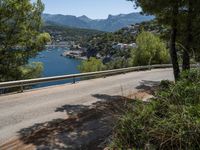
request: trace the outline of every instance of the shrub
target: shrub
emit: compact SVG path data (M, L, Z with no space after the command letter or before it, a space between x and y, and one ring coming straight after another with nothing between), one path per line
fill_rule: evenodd
M181 75L181 79L175 84L173 84L169 85L169 88L162 90L159 91L156 96L160 99L159 100L165 101L167 98L167 100L170 104L183 105L193 105L200 104L200 70L198 69L192 69L191 71L187 71L182 73Z
M157 93L152 101L148 103L144 103L140 101L128 108L125 114L120 117L114 130L113 142L111 147L115 147L123 149L164 149L189 149L193 150L196 149L200 149L200 95L199 97L200 89L200 70L196 69L189 72L184 72L181 76L181 80L175 84L165 81L162 82L162 86L165 85Z
M93 57L92 57L88 60L86 60L82 62L80 66L78 66L78 69L82 72L92 72L104 70L105 66L103 65L102 61Z
M164 64L169 63L169 53L167 49L166 48L166 44L157 36L149 32L145 32L143 31L137 36L136 43L138 47L135 50L133 57L134 64L135 66L140 65L161 64Z
M21 67L19 67L19 69L21 76L20 78L23 79L27 79L38 78L42 76L43 68L43 64L39 62L33 62L29 64Z

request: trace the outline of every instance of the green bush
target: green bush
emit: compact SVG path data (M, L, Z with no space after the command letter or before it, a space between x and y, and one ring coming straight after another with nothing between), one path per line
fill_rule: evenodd
M21 77L19 78L23 79L27 79L38 78L42 76L43 68L44 70L43 65L43 63L39 62L33 62L29 64L28 65L22 66L18 68L20 72Z
M92 57L88 60L82 61L82 62L78 67L78 69L82 72L92 72L104 70L105 66L103 65L102 61L93 57Z
M163 100L163 101L167 99L170 104L183 105L193 105L200 104L200 70L198 69L192 69L191 71L187 71L182 73L181 75L181 79L175 84L171 84L166 90L160 90L157 94L157 98L158 96L159 100Z
M200 149L200 70L196 69L189 72L184 72L181 77L181 80L174 84L170 82L164 81L162 82L162 86L155 96L156 98L152 99L152 101L148 103L144 103L140 101L128 108L125 114L119 118L119 120L114 130L114 135L113 142L111 147L115 148L128 149L128 148L133 149L182 149L189 150Z
M152 33L143 31L137 36L136 43L138 47L135 50L133 57L134 64L135 66L140 65L158 64L166 64L170 62L169 59L169 52L166 47L166 44L157 36Z

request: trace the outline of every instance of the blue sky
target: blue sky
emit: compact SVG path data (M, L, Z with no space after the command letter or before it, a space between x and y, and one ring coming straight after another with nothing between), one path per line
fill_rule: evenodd
M107 18L109 14L115 15L120 14L127 14L132 12L136 12L140 11L139 9L135 10L132 2L129 2L125 0L42 0L45 5L45 13L56 14L73 15L78 16L85 15L93 19L100 19ZM36 0L31 0L34 1Z

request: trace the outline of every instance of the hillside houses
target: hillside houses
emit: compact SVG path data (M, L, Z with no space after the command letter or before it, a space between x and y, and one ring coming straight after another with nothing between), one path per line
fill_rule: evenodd
M138 34L140 28L140 24L136 24L134 25L130 25L126 27L122 28L123 34L127 34L127 33L132 35L135 36Z
M136 48L137 47L136 43L126 44L122 43L119 43L115 44L111 47L118 50L121 50L131 48Z

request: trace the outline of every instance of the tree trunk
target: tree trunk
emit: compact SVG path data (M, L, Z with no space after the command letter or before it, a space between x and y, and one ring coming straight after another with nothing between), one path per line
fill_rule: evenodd
M188 50L189 50L188 47L189 46L187 46L183 53L183 58L182 56L183 62L182 67L183 71L191 69L190 68L190 58Z
M189 70L190 68L190 55L189 55L191 50L192 36L192 1L190 0L188 2L188 8L187 23L187 28L185 29L187 29L186 33L187 31L186 40L186 44L183 54L183 62L182 66L183 70Z
M173 67L174 77L176 82L179 79L180 75L180 71L178 61L176 46L177 29L177 24L178 8L178 3L174 5L172 17L171 31L170 46L170 51L171 59Z

